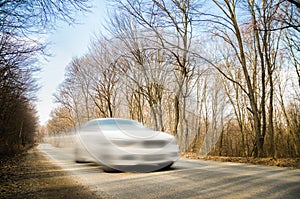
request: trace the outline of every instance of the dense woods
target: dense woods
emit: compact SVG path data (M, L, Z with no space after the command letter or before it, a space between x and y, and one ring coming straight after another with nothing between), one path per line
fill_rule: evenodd
M55 95L58 106L52 113L52 119L48 122L47 129L49 134L64 132L93 118L102 117L124 117L137 120L157 130L165 131L176 136L182 151L196 152L202 155L248 156L259 157L300 157L300 71L299 67L300 49L300 16L299 1L278 0L250 1L222 0L202 1L190 0L110 0L111 11L106 24L106 30L98 34L92 39L89 52L84 56L74 58L66 68L65 80L61 84Z
M85 10L88 8L86 0L71 0L63 1L51 0L29 1L0 0L0 16L1 20L0 25L0 152L1 156L20 152L34 144L37 130L38 120L34 104L36 97L36 92L39 87L36 80L37 74L40 68L40 64L39 59L45 55L46 44L42 42L41 36L47 31L54 27L56 20L63 20L72 23L74 20L74 14L75 10Z

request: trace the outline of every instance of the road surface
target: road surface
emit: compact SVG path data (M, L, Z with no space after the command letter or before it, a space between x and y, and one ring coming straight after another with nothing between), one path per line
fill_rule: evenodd
M179 198L251 198L289 198L293 199L300 198L300 169L295 169L260 166L254 165L197 160L180 159L169 170L147 173L127 173L123 172L115 173L106 173L102 171L101 167L92 163L84 164L79 164L74 162L72 148L57 148L47 144L43 144L37 147L51 159L66 170L79 181L92 190L100 193L105 193L112 198L146 198L168 198L172 199Z

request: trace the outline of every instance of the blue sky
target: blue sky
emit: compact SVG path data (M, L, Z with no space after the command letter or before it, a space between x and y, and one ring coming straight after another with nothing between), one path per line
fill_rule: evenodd
M47 42L51 43L48 48L48 52L53 55L44 61L41 67L41 71L38 77L41 88L38 93L38 101L36 105L41 126L44 125L50 117L51 110L56 106L53 95L60 84L64 79L65 68L72 59L72 58L81 56L88 51L88 46L92 37L95 33L100 31L102 26L105 21L106 14L106 8L105 1L94 0L94 5L91 12L78 16L78 24L69 25L65 23L58 24L57 29L47 36Z

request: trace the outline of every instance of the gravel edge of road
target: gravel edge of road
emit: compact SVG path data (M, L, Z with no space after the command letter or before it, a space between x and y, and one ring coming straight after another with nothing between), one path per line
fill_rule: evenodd
M71 198L76 199L87 198L92 199L109 198L104 192L102 196L97 195L96 192L84 186L76 180L76 176L72 176L71 172L65 171L58 165L52 162L48 156L34 147L27 152L10 159L0 160L0 198L28 199L61 198Z

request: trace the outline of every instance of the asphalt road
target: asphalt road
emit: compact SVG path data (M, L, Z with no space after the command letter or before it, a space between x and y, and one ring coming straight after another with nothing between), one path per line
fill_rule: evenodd
M300 198L300 170L287 168L271 167L253 165L234 163L228 163L209 161L181 159L178 161L168 170L148 173L127 173L123 172L115 173L106 173L102 171L101 167L91 163L87 164L79 164L74 162L73 157L73 153L71 148L57 148L47 144L41 144L38 148L49 156L49 158L69 172L75 179L94 191L99 192L99 195L105 193L112 198L172 198L172 199L179 198L242 198L289 198L293 199Z

